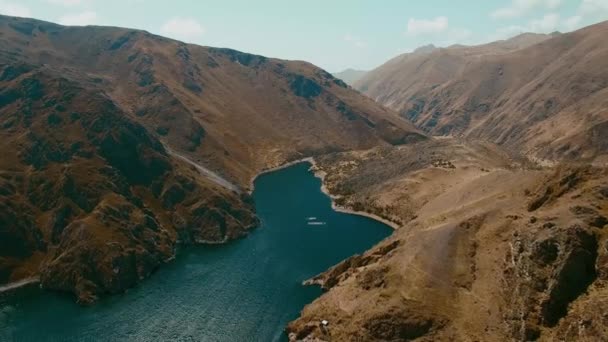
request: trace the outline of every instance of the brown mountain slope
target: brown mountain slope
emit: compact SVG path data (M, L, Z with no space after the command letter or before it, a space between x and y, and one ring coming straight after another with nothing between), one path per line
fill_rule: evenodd
M337 78L342 80L349 85L351 85L364 76L367 72L368 71L351 69L347 69L340 72L334 73L332 75Z
M41 274L41 284L48 288L74 292L82 302L91 302L98 294L118 292L132 286L173 255L177 242L221 241L241 236L256 224L252 206L236 194L210 182L187 164L171 157L156 138L122 112L107 96L49 68L22 64L0 65L0 148L3 157L0 161L0 283Z
M601 137L607 134L608 114L605 110L608 81L608 46L604 38L608 33L608 21L572 33L556 35L539 43L522 48L521 44L513 44L517 49L504 51L496 47L508 45L509 41L471 48L443 49L427 55L401 59L387 64L369 73L355 85L374 99L396 110L427 132L438 135L459 135L489 140L536 158L548 159L579 158L592 159L607 152L607 145Z
M370 79L378 72L366 91L381 102L391 106L432 134L465 136L437 138L413 145L331 154L315 158L316 166L336 204L377 215L396 223L397 229L391 237L362 255L355 256L306 282L320 285L328 292L304 309L300 318L288 325L292 341L601 341L608 339L606 305L608 278L608 171L605 165L590 166L588 162L606 163L597 157L607 153L606 50L605 38L608 22L569 34L559 35L526 47L520 42L501 42L478 47L457 47L398 57L365 77ZM575 159L577 164L564 164L554 168L540 166L518 156L520 151L531 156L553 159ZM493 141L509 148L505 150L486 141Z
M280 61L229 50L188 45L140 31L98 27L65 27L40 21L0 16L0 150L3 156L0 165L0 284L39 275L43 287L74 292L82 302L91 302L100 294L120 292L138 282L172 256L178 243L219 243L244 235L256 222L249 196L242 191L258 171L286 161L320 153L405 143L426 138L401 117L354 91L319 68L303 62Z
M413 52L400 55L388 61L384 64L368 73L352 86L364 92L379 102L388 104L397 108L403 105L402 103L421 89L433 87L440 83L447 82L460 73L459 67L463 62L464 58L478 58L485 55L492 55L508 53L531 46L551 38L551 35L537 34L523 34L510 39L477 46L471 46L455 45L448 48L438 48L432 45L425 46L417 49Z
M530 168L526 162L511 157L492 144L448 139L435 139L410 146L333 154L314 159L318 168L326 174L325 183L340 205L377 214L401 224L391 237L362 255L352 257L308 282L322 285L328 291L303 310L302 316L290 324L288 329L292 341L556 341L604 341L608 336L608 316L605 311L608 296L608 169L585 166L571 166L554 169ZM322 319L330 322L325 328Z
M105 91L123 110L176 150L222 174L243 186L262 168L289 160L324 152L366 148L380 144L398 144L421 139L421 134L406 121L348 88L344 83L324 71L304 62L275 60L232 50L195 46L134 30L100 27L65 27L38 21L0 17L1 47L7 59L26 60L34 64L44 63L87 78L90 83Z

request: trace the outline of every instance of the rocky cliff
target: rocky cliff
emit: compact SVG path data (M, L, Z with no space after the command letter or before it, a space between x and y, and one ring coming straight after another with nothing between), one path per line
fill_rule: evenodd
M0 277L0 281L7 282L40 273L42 285L47 288L75 292L80 302L92 302L99 294L119 292L135 284L173 256L178 241L222 241L240 236L256 224L252 206L248 199L213 184L188 165L170 157L160 141L122 111L111 99L77 80L44 66L8 63L0 67L0 119L3 157L0 163Z

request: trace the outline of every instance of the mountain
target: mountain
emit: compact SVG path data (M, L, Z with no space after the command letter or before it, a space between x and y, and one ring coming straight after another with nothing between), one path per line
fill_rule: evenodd
M604 137L608 126L608 116L605 110L608 80L608 47L603 38L608 32L608 21L572 33L545 35L524 34L512 39L473 47L456 47L441 49L425 55L403 55L370 72L353 86L379 102L397 111L425 131L434 135L453 135L488 140L531 157L550 161L583 158L591 160L608 152Z
M475 55L508 53L540 43L554 37L561 35L558 31L550 34L528 33L523 33L506 40L500 40L480 45L474 46L455 45L448 48L465 50L470 54Z
M334 77L343 80L346 84L351 85L363 77L367 72L367 71L351 69L347 69L340 72L334 73L333 74Z
M416 54L419 55L431 53L438 49L435 45L431 44L423 46L422 46L414 50L412 54Z
M371 215L389 222L396 229L392 236L361 255L356 255L304 282L321 287L327 292L303 309L301 316L288 325L289 341L560 341L607 340L608 315L603 312L608 302L608 50L608 21L568 34L535 35L526 34L507 40L474 47L457 46L441 49L426 49L397 57L363 77L354 85L371 97L396 110L435 137L413 145L378 147L365 151L332 153L315 158L316 171L324 177L324 185L338 207Z
M390 237L368 251L352 257L305 282L326 290L286 327L291 341L381 341L426 340L451 341L606 340L608 319L608 195L607 122L606 22L569 34L521 35L512 39L478 46L424 47L393 59L356 82L360 90L397 111L379 105L328 73L305 62L278 60L231 50L185 44L142 31L105 27L67 27L40 21L0 16L0 221L0 284L38 277L43 288L74 293L80 303L90 303L106 293L119 293L138 283L174 256L181 244L222 243L244 236L258 224L249 190L253 178L263 170L305 157L314 157L314 166L335 206L386 221L396 229ZM561 162L557 166L539 159Z
M39 275L42 287L75 293L80 302L89 303L105 293L118 293L134 285L172 257L179 243L220 243L242 236L257 224L251 199L247 192L254 176L264 169L289 161L328 152L404 144L425 139L425 135L402 118L349 88L345 83L309 63L277 60L233 50L189 45L142 31L107 27L67 27L36 20L0 16L0 150L3 156L0 165L0 284Z
M242 236L257 223L250 199L215 184L185 163L171 156L160 140L134 120L101 91L52 68L21 63L1 63L0 68L0 130L2 158L0 162L0 283L39 275L44 288L74 292L81 303L90 303L103 293L117 293L135 284L173 256L178 242L218 242Z
M395 231L391 236L366 252L352 257L304 283L321 286L327 292L303 309L301 316L287 326L291 341L606 341L608 318L604 309L608 303L608 168L579 163L561 165L557 167L540 167L491 143L457 138L441 138L399 147L381 147L366 151L335 153L315 158L317 171L325 175L324 184L338 206L374 215L394 223ZM321 324L321 320L329 320L327 327Z
M247 184L253 175L265 166L326 151L368 147L378 144L397 144L419 135L418 130L392 112L349 89L345 84L328 73L306 62L276 60L231 50L190 45L141 31L106 27L65 27L48 23L4 17L2 21L2 46L5 59L52 66L67 74L76 74L91 85L104 90L111 99L135 120L145 126L174 150L200 161L238 184Z

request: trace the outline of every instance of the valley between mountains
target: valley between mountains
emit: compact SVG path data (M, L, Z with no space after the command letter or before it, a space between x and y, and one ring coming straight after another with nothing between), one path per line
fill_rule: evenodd
M354 80L352 86L309 63L268 58L232 50L191 45L141 31L107 27L69 27L36 20L0 16L0 227L0 286L38 277L44 289L72 293L80 304L93 304L102 296L121 293L141 282L165 263L172 261L180 245L229 243L259 226L250 192L253 179L263 171L310 157L336 207L379 217L396 228L391 236L363 254L351 257L305 283L320 286L326 291L285 328L291 341L345 341L602 340L608 336L608 121L608 22L567 34L525 35L481 46L428 47L398 57Z

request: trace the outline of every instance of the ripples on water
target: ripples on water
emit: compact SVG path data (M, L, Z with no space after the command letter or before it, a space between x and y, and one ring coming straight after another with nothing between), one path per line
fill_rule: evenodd
M70 296L33 290L25 290L10 298L0 298L0 341L207 341L285 341L286 337L283 331L287 323L296 318L303 307L321 294L320 288L302 287L302 282L350 256L366 250L390 234L391 229L383 224L364 217L339 213L332 210L329 198L320 191L320 181L308 171L309 163L304 163L261 176L256 180L254 196L257 211L263 224L248 237L226 245L189 247L181 251L175 261L163 267L148 280L123 295L106 297L93 307L78 307Z

